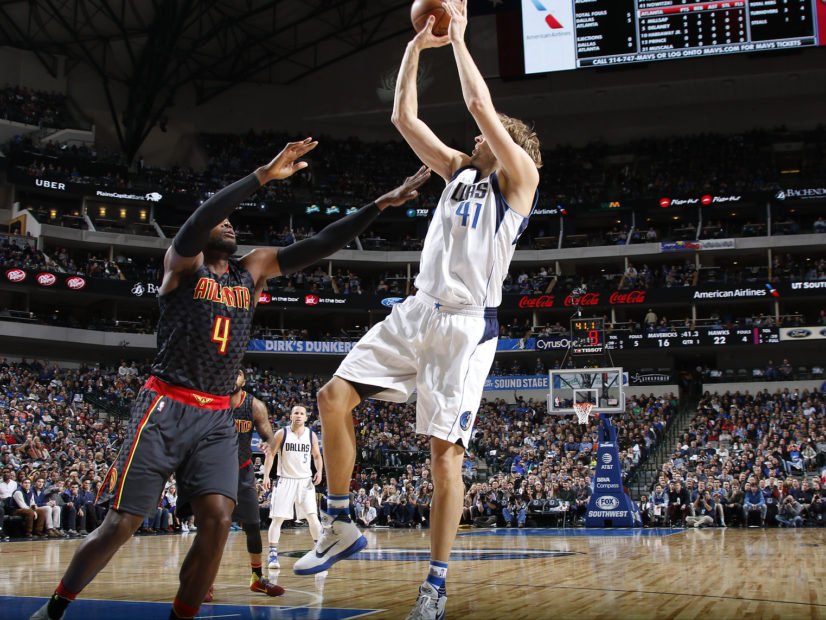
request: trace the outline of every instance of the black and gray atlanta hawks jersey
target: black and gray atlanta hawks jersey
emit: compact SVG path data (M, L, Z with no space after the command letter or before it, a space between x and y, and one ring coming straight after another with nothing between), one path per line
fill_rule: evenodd
M190 277L182 281L175 290L159 297L160 314L157 332L158 352L152 367L152 374L169 383L221 396L228 395L234 390L240 364L248 346L254 309L253 297L255 285L251 274L242 268L239 261L230 259L226 273L218 277L203 265Z
M518 240L529 220L510 208L501 193L496 172L485 178L479 178L479 170L470 166L458 170L447 184L441 196L428 230L421 255L420 272L415 282L417 288L446 303L482 307L497 307L501 304L503 283ZM535 208L538 197L537 192L531 211Z
M243 466L251 461L252 455L251 443L252 439L252 433L255 427L253 417L253 405L254 397L248 393L242 391L241 395L242 399L240 403L232 411L235 428L238 435L238 455L239 465Z

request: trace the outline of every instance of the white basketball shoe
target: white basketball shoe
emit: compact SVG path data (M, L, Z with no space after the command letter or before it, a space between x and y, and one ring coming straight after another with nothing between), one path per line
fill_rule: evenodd
M445 616L447 597L446 592L444 588L435 588L432 584L425 582L420 586L419 593L416 603L413 609L406 618L406 620L442 620Z
M367 545L367 541L346 513L339 514L334 518L321 510L322 533L314 548L297 561L294 565L294 572L298 575L306 575L319 573L327 570L335 563L356 553Z
M280 564L278 559L277 550L270 547L268 554L268 569L280 569Z

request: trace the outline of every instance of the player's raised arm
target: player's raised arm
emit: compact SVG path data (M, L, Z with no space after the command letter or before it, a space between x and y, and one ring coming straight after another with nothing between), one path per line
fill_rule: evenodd
M176 287L178 276L196 271L203 263L204 259L203 253L209 241L212 230L227 220L241 201L253 194L263 185L273 180L285 179L309 164L298 160L319 144L310 137L301 141L288 143L282 151L268 164L259 168L254 172L217 192L207 200L190 216L179 230L165 256L164 263L164 278L160 294L167 293Z
M420 52L424 49L443 46L449 43L448 36L438 37L431 32L435 19L431 16L424 27L408 44L403 57L396 83L393 112L390 119L422 162L445 180L450 180L454 171L467 163L468 156L445 145L423 121L418 118L417 80Z
M445 0L442 5L451 17L448 33L454 52L461 83L464 100L470 112L497 161L502 172L500 183L503 194L513 209L524 216L528 216L533 204L535 191L539 181L538 168L541 164L541 158L538 152L532 157L521 145L516 142L504 125L492 102L489 89L475 64L465 43L464 36L467 23L467 0Z
M385 208L392 206L399 206L418 196L418 190L430 177L430 170L423 166L399 186L366 205L356 212L330 224L313 236L283 248L256 248L242 258L242 263L254 278L259 292L268 279L279 275L293 273L305 268L336 252L365 230Z

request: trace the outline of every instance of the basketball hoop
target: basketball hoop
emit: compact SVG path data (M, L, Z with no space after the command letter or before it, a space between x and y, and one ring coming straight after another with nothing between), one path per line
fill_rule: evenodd
M581 402L579 403L574 403L573 406L575 412L577 416L577 420L578 424L583 425L587 424L590 413L594 406L592 403L586 402Z

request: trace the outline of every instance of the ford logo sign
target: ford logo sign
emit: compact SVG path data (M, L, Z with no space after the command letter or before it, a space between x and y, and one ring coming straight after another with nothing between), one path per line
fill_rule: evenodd
M819 331L819 333L820 335L826 337L826 326Z
M389 297L381 300L381 304L386 307L390 308L397 304L402 302L404 299L401 297Z
M790 329L787 333L788 336L792 338L806 338L810 336L812 332L810 330L803 328L799 328L795 329Z
M610 496L599 497L596 501L596 504L600 510L608 511L617 509L620 505L620 501L616 497Z

